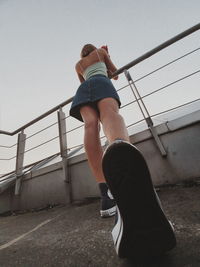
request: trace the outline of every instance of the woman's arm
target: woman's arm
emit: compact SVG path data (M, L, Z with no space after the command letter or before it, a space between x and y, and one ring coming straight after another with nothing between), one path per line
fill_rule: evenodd
M109 79L116 70L117 72L117 68L116 67L111 60L110 57L104 48L102 48L100 49L103 54L104 59L108 72L108 73ZM116 76L114 77L112 78L116 80L118 79L118 76Z
M81 83L83 83L85 80L80 72L80 70L78 64L78 62L75 67L78 77Z

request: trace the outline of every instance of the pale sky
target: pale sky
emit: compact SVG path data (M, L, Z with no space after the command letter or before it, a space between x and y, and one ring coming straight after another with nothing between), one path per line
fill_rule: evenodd
M74 68L75 63L79 60L80 50L84 44L91 43L98 47L107 43L113 61L117 67L121 67L167 40L198 23L200 16L200 0L123 0L13 0L0 0L0 90L1 94L0 101L0 130L12 131L74 95L79 84ZM198 47L200 43L200 33L197 32L167 50L159 53L160 57L155 56L154 67L155 68L178 56ZM143 64L130 70L132 75L136 77L152 70L152 60L148 60ZM200 58L198 53L191 59L192 67L186 73L194 71L199 67ZM13 144L14 140L0 136L0 144L3 145L6 139L6 145ZM155 80L156 84L151 83L151 89L157 89L162 83L158 77ZM118 88L124 84L125 79L121 77L114 85ZM148 80L140 85L144 92L149 85ZM190 95L197 97L198 91L196 86ZM177 73L172 72L175 78L180 71L177 67ZM183 67L189 64L183 62L182 68L185 75ZM167 74L163 74L164 79Z

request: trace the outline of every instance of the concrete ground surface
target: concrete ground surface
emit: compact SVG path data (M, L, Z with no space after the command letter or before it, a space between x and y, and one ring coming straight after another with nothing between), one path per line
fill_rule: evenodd
M174 224L177 240L177 247L166 255L156 259L142 259L138 261L127 259L119 259L116 254L113 245L111 233L114 223L114 217L106 219L101 219L99 215L99 200L90 200L86 203L78 204L70 206L59 206L52 208L48 208L38 211L31 211L19 214L19 213L0 217L0 267L14 267L23 266L27 267L36 266L57 266L80 267L126 267L135 266L196 267L200 267L200 188L199 184L190 184L161 188L158 192L167 216Z

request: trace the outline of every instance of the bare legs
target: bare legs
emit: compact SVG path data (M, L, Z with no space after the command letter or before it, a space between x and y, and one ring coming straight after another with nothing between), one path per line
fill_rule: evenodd
M118 112L119 112L118 104L116 100L112 98L106 98L98 102L98 106L100 113L100 120L102 124L104 133L110 143L117 139L122 139L129 142L129 138L127 130L124 121L122 117Z
M102 170L102 160L103 152L102 150L99 136L100 122L101 121L103 128L104 133L110 144L116 139L121 139L129 141L127 130L125 126L124 120L118 112L118 104L116 100L112 98L106 98L98 102L98 107L100 114L100 119L98 114L92 107L88 106L83 106L80 111L85 124L84 143L85 148L87 155L89 164L92 171L98 183L106 182Z
M92 107L88 106L83 106L80 111L85 124L84 127L85 127L84 138L84 144L85 150L87 154L89 164L92 171L98 183L105 182L105 181L101 165L102 158L103 152L101 146L99 135L99 132L100 128L98 115L97 113Z

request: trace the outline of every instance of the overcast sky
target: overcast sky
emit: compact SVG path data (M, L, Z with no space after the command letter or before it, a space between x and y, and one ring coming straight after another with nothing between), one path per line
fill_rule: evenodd
M92 43L98 47L105 44L109 46L111 57L117 67L121 67L163 42L198 23L200 16L200 0L194 0L118 0L4 0L0 0L0 90L1 94L0 101L0 130L12 131L43 113L58 104L73 96L79 84L74 68L75 63L79 60L80 50L85 43ZM191 37L175 46L178 50L172 50L170 56L163 53L164 60L155 58L157 66L163 63L169 57L173 58L179 50L180 55L198 47L200 43L200 33L195 33ZM114 82L118 88L125 82L121 77L118 82ZM143 64L132 75L142 74ZM194 69L199 63L199 58L194 62ZM149 66L147 61L145 67ZM194 94L198 91L194 89Z

